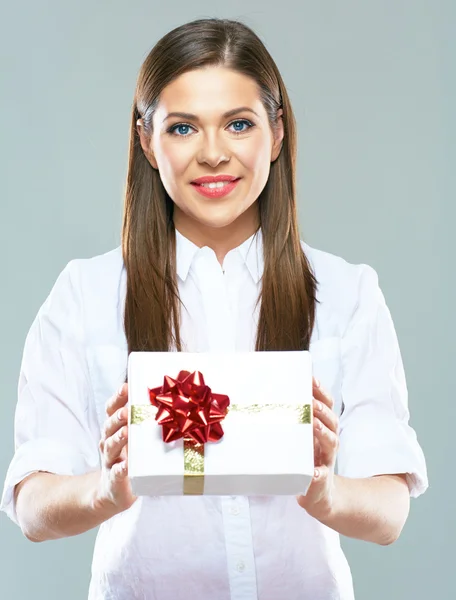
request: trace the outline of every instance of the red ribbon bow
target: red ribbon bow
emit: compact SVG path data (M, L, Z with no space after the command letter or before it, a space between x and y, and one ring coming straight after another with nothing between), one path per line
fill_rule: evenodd
M180 371L176 379L165 375L163 385L149 390L150 403L159 409L155 418L158 423L163 426L163 442L170 442L182 438L199 443L214 442L222 438L224 433L220 422L225 418L230 402L228 395L214 394L204 381L203 375L198 371L191 373L187 371Z

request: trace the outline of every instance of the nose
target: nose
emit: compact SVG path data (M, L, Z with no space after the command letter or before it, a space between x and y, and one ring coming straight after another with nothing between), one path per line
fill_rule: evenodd
M218 166L220 163L229 162L230 158L229 152L215 132L213 135L209 135L203 136L200 146L197 153L197 160L200 164L204 163L214 168Z

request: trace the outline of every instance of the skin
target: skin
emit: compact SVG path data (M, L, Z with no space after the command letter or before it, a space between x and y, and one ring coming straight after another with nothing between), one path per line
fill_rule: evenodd
M277 113L277 125L274 131L270 124L255 81L237 72L220 67L210 67L185 73L167 86L162 92L158 106L153 118L153 134L147 137L141 118L136 122L142 148L152 167L158 170L165 189L174 202L174 226L185 236L201 247L206 245L214 249L220 262L228 251L238 246L255 232L259 225L258 198L268 179L271 164L279 155L284 134L281 108ZM201 176L222 174L242 177L235 190L222 199L206 198L198 193L189 182ZM197 119L174 117L166 118L172 112L192 113ZM222 115L239 107L246 107L255 112L244 110L228 118ZM168 130L180 123L189 125L176 128L172 133Z
M268 179L271 164L280 154L284 133L281 108L277 113L276 128L271 127L255 81L224 67L210 67L183 74L163 90L153 120L153 134L148 138L140 118L137 123L142 148L152 167L158 170L164 186L175 204L174 221L177 229L200 247L207 245L214 250L221 264L226 253L250 237L259 226L258 198ZM128 411L128 383L106 403L106 418L100 442L102 461L101 471L70 477L41 472L29 476L15 487L16 509L23 533L32 541L42 541L83 533L129 507L138 499L132 493L127 470ZM409 492L404 473L359 479L350 479L333 474L339 443L339 425L332 398L318 382L313 381L315 473L307 494L296 499L299 505L315 518L344 535L385 545L394 542L401 532L409 511ZM220 199L204 198L189 183L200 176L221 173L242 177L237 187L230 195ZM197 118L165 117L175 111L195 114ZM244 110L228 118L223 114L239 107L248 107L257 114ZM178 134L170 132L169 128L182 123L189 125L174 129ZM247 127L245 120L254 125Z

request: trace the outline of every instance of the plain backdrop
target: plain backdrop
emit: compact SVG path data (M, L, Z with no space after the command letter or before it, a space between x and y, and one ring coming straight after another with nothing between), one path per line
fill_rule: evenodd
M427 459L431 489L412 504L409 520L398 542L388 547L342 539L353 571L357 600L446 600L454 597L455 484L453 431L456 414L453 387L455 322L454 250L455 190L455 63L456 2L433 0L307 1L271 3L231 0L228 6L207 1L110 1L1 0L0 29L1 90L0 97L0 202L2 271L0 325L1 336L0 477L2 481L13 453L13 423L20 363L26 332L57 277L69 260L103 253L119 245L131 106L138 69L155 42L170 29L196 18L216 16L241 19L259 34L279 66L290 94L299 127L298 181L301 236L316 247L375 267L397 329L407 375L413 424ZM87 596L95 531L65 540L32 544L2 512L0 516L0 597L5 600L79 600Z

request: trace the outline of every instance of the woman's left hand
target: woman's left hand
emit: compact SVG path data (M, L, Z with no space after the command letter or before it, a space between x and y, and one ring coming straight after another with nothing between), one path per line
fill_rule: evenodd
M314 476L306 495L297 496L298 503L312 516L320 520L325 519L330 515L334 505L334 467L339 446L339 421L333 410L334 403L332 397L323 389L318 381L314 377L313 382L313 417L314 439L314 461L315 465Z

